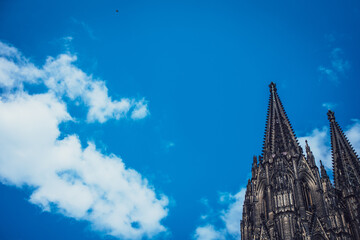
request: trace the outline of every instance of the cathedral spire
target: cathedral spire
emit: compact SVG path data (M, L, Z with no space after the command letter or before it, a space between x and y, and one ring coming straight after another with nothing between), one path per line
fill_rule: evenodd
M287 152L296 153L300 154L301 152L300 147L292 128L288 118L278 95L275 83L271 82L269 86L270 88L270 95L268 109L263 150L263 155L269 155L282 153Z
M353 148L337 122L336 123L334 112L329 110L327 114L330 122L331 140L332 151L333 159L333 168L335 187L339 189L344 188L349 188L353 189L357 188L360 184L360 164L359 159Z

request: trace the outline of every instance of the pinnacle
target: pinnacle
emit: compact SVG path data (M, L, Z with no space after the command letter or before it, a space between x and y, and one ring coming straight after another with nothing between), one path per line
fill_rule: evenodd
M275 91L276 92L277 91L276 86L277 85L273 82L271 82L269 86L270 90L270 92Z
M322 178L328 178L328 176L324 166L321 160L320 161L321 175Z
M335 120L335 115L333 111L329 110L328 110L327 114L329 122L330 121Z
M306 140L305 139L306 149L309 149L310 151L310 148L308 144L308 141Z
M253 156L253 165L257 166L257 157L255 156Z

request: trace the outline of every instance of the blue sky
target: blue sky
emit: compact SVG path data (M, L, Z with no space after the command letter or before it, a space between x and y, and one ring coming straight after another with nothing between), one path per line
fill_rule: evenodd
M186 1L19 1L1 0L0 5L0 182L0 239L192 239L202 240L221 239L238 239L243 189L249 177L253 154L260 156L269 94L268 83L274 81L294 129L301 142L307 139L318 161L322 159L330 172L329 137L326 110L331 108L356 149L360 149L359 79L360 75L360 3L356 1Z

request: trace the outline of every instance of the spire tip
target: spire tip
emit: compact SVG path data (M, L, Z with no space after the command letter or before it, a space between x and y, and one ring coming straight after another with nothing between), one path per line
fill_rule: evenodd
M275 91L275 93L277 89L276 88L276 84L273 82L272 81L269 85L270 91Z
M305 145L306 151L310 151L310 146L309 148L308 142L309 141L305 140Z
M328 110L327 114L328 118L329 121L334 120L335 120L335 115L333 111L329 110Z

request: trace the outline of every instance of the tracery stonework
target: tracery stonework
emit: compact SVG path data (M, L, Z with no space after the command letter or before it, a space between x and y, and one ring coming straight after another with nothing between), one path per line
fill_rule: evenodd
M333 186L320 160L320 173L310 148L306 142L305 155L299 144L278 95L275 83L270 83L270 95L262 156L254 157L252 167L252 177L248 182L243 208L243 215L241 223L241 240L269 239L280 240L328 240L351 239L360 240L360 160L335 119L334 112L329 110L328 117L330 123L334 181Z

